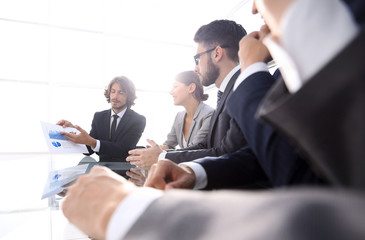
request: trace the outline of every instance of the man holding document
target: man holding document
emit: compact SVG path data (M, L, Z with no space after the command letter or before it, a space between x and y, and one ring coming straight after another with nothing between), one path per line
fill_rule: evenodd
M111 109L110 109L95 113L92 123L92 128L89 134L80 127L66 120L61 120L56 124L65 127L74 127L81 133L77 134L62 132L71 142L87 145L88 150L90 155L94 153L98 154L101 162L116 162L125 161L129 150L134 149L141 136L146 124L146 118L130 109L136 98L135 87L131 80L123 76L113 78L105 90L104 94L108 103L111 103Z

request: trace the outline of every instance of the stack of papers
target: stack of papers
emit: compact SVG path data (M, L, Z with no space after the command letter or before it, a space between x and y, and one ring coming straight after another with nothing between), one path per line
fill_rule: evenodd
M89 164L84 164L76 166L67 168L59 170L52 171L49 173L47 181L44 188L43 194L41 199L47 198L59 193L68 188L64 186L71 183L74 181L80 176L86 173Z

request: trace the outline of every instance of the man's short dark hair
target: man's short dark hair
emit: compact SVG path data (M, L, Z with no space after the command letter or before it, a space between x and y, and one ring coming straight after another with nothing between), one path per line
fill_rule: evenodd
M126 104L128 108L129 108L135 104L134 102L137 97L136 96L136 92L135 87L132 81L127 78L128 77L122 76L118 76L111 80L111 81L106 89L105 88L104 95L108 103L110 103L110 94L111 88L114 83L118 83L121 89L125 92L127 97Z
M238 55L239 45L239 41L247 34L244 28L239 24L233 21L229 20L216 20L208 24L201 26L196 33L193 40L197 43L202 43L205 47L210 48L215 47L219 45L223 45L228 46L226 49L228 57L236 62L239 62Z

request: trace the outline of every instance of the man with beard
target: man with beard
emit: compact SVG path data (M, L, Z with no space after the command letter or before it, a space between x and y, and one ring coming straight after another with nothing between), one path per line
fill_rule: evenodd
M80 134L63 133L69 140L75 143L88 145L87 146L90 155L94 153L98 154L101 162L116 162L125 161L129 150L134 148L139 140L144 130L146 123L146 118L130 109L136 98L134 83L126 77L120 76L113 79L105 90L104 94L108 103L111 103L111 109L110 109L95 113L92 123L92 128L89 135L85 130L77 126L66 120L61 120L56 124L66 127L74 127L80 131Z
M149 167L160 159L167 158L177 163L189 161L207 156L218 156L235 151L246 145L246 141L235 121L226 113L226 102L232 91L233 86L240 73L240 69L238 56L239 42L247 33L242 26L230 20L216 20L199 28L195 35L194 40L197 44L197 53L194 57L195 63L195 70L198 74L204 86L208 86L215 84L218 89L218 101L216 110L211 119L208 135L203 143L190 147L172 151L164 152L160 148L154 141L148 140L152 148L142 149L136 149L128 152L132 155L127 158L131 163L140 167Z

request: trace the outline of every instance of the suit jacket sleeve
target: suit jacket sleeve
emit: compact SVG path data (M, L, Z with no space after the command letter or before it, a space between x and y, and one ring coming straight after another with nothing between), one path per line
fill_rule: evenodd
M229 123L229 128L223 138L218 145L213 147L207 148L207 139L202 143L195 145L191 147L185 148L175 151L167 151L166 158L175 162L178 163L195 160L196 159L211 156L217 157L229 153L234 152L246 145L246 141L241 132L236 122L232 119L228 117L226 121L230 122Z
M233 239L280 240L299 239L321 240L326 239L365 239L365 230L363 226L365 211L365 204L362 194L358 193L345 191L341 192L321 189L303 189L301 190L281 190L261 192L237 191L216 191L212 192L177 190L167 191L164 196L154 201L134 224L127 234L124 239L135 240L159 240L214 239Z
M230 115L237 121L249 144L257 158L262 168L274 186L279 186L291 184L308 183L313 183L322 182L319 178L311 169L306 161L301 158L296 148L291 145L287 137L286 137L267 124L263 124L255 118L255 114L261 101L273 84L275 79L267 72L258 72L248 77L236 90L231 96L228 103L228 110Z
M94 138L96 139L100 138L97 136L99 135L98 132L97 124L98 114L100 113L96 112L94 115L91 126L91 129L89 135ZM89 154L84 154L86 155L90 155L94 153L93 149L89 146L86 145L87 148L89 152Z
M199 163L204 169L207 175L207 185L205 189L236 188L246 189L249 188L261 188L271 186L268 183L268 179L252 151L248 146L246 146L235 152L218 157L207 157L195 160L193 162Z

